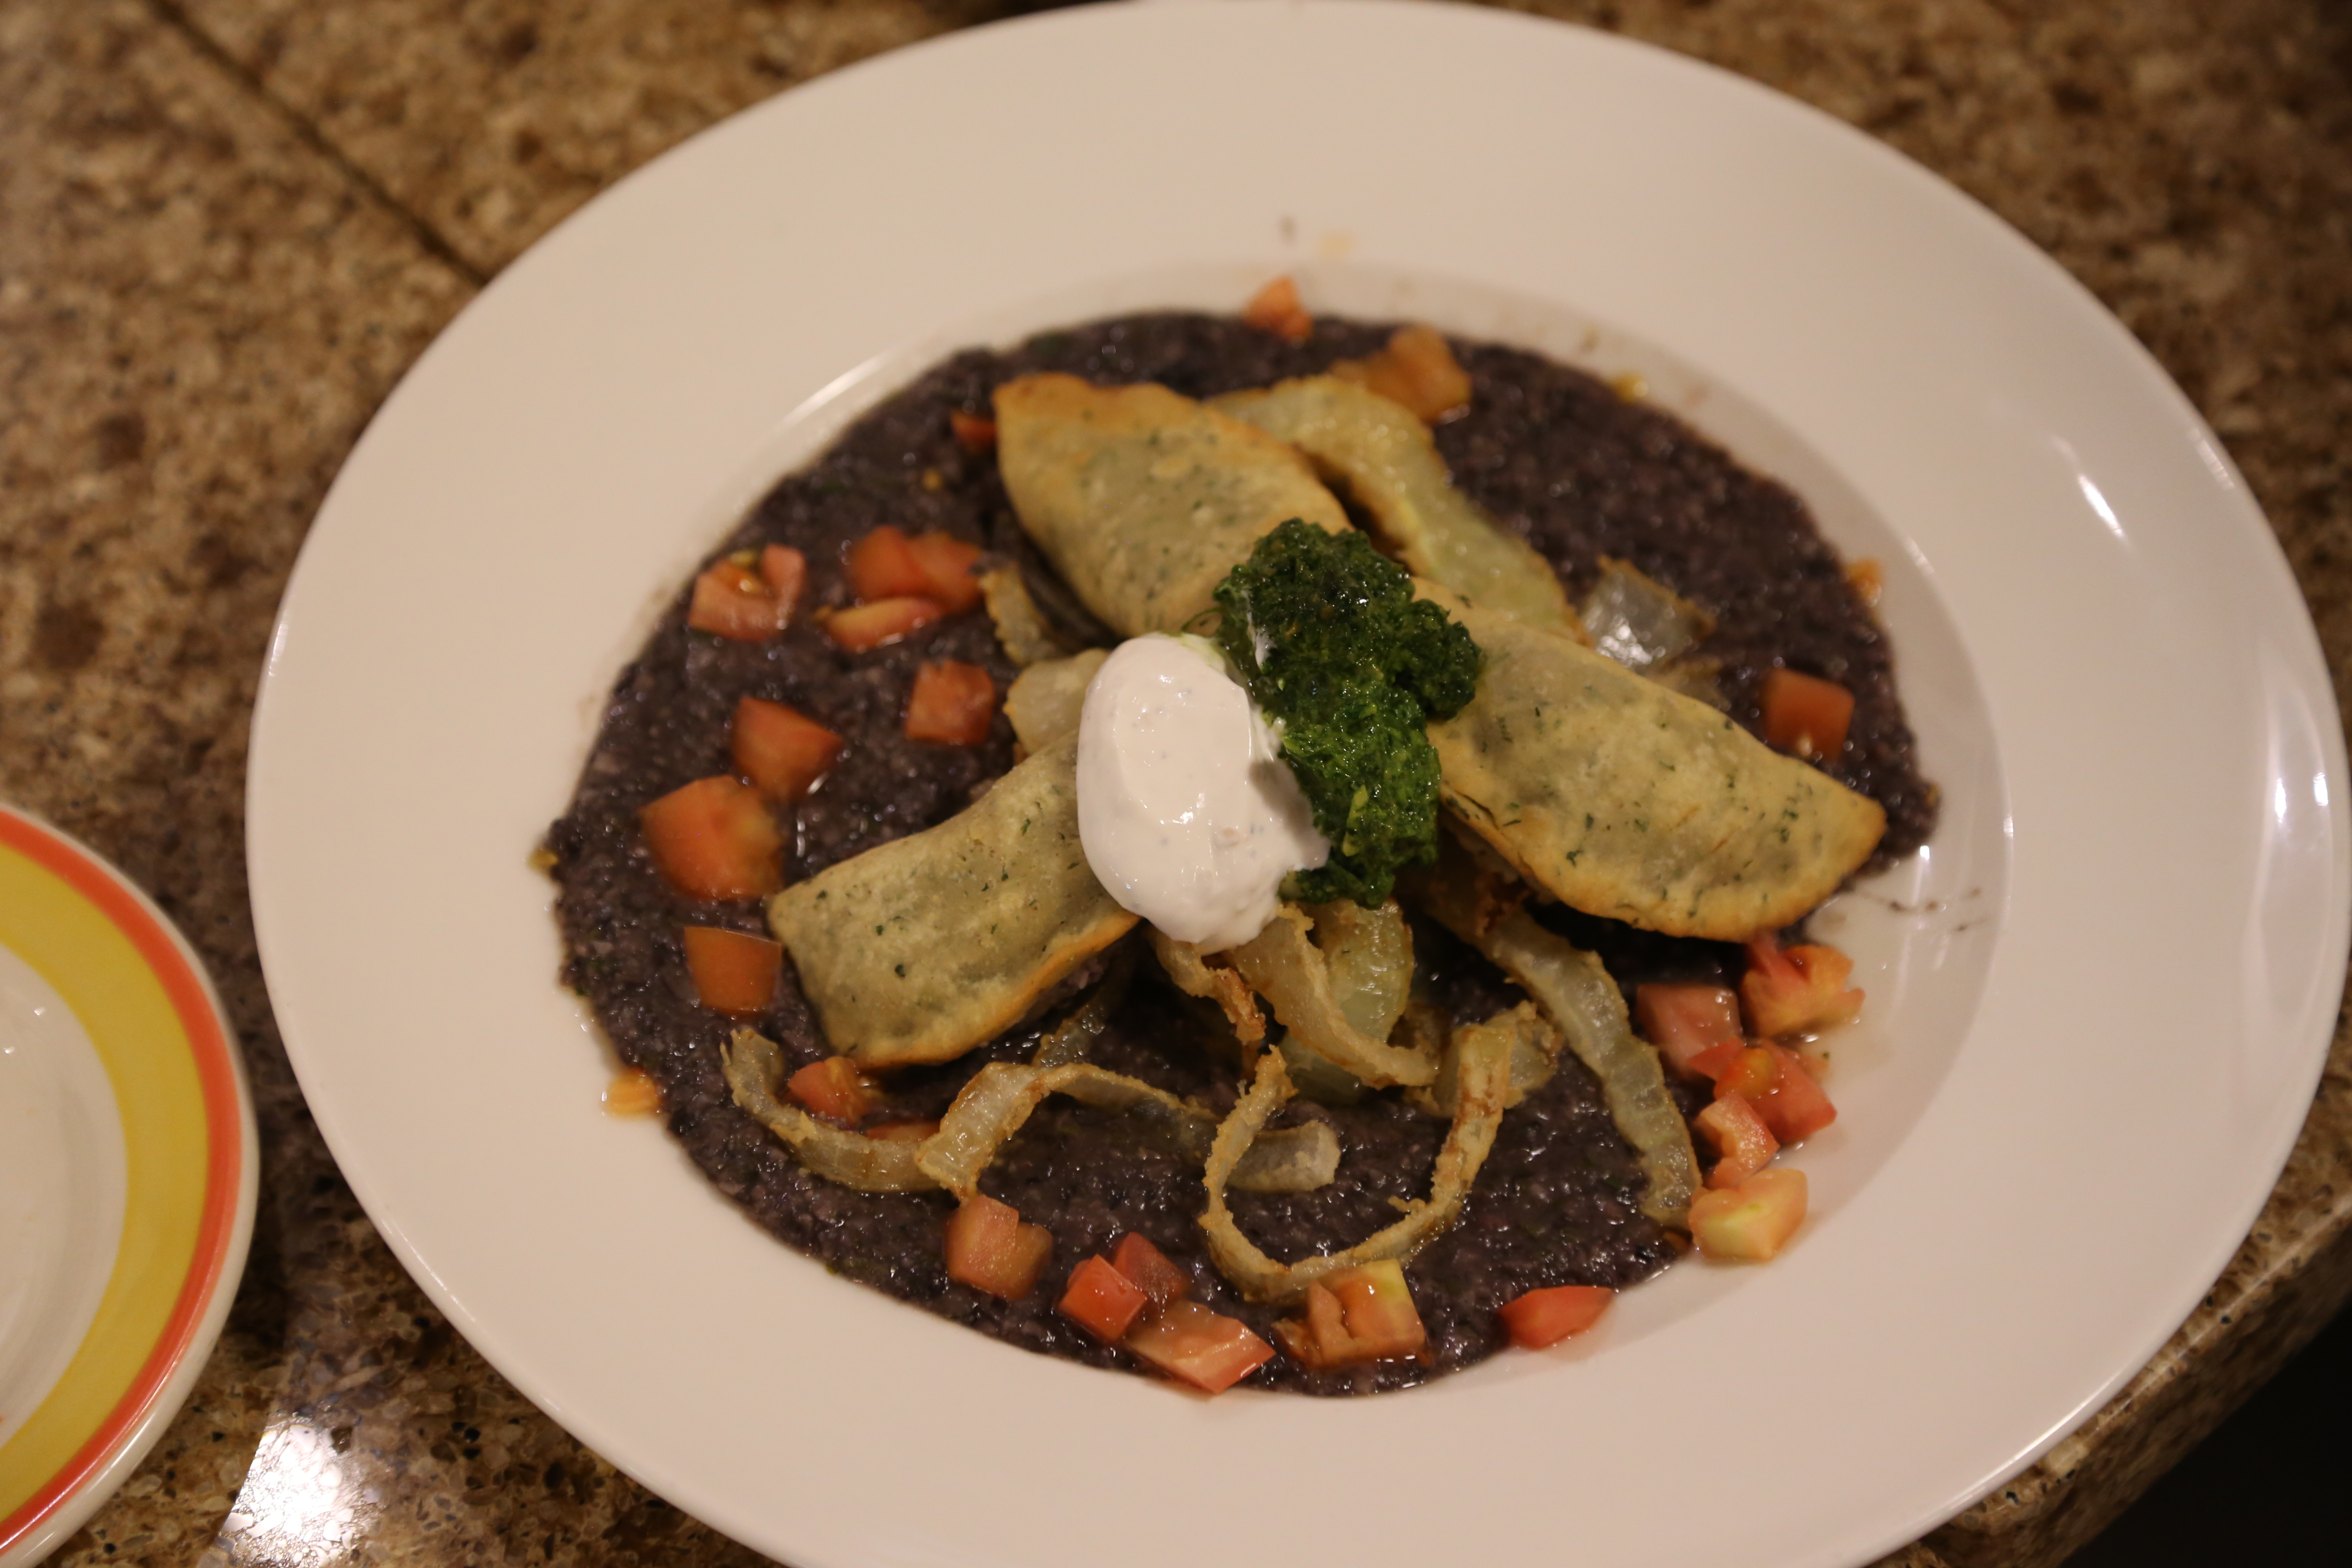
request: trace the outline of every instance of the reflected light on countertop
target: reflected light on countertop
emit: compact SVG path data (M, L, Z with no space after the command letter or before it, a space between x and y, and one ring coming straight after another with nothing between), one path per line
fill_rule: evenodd
M227 1563L241 1568L323 1568L350 1560L372 1531L381 1505L373 1488L348 1473L331 1430L299 1418L266 1432L236 1502L222 1527L216 1546Z

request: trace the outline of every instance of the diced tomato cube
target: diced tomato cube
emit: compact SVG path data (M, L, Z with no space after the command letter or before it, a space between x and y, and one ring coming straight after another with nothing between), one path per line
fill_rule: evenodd
M950 410L949 418L951 431L955 438L965 451L975 455L991 449L997 444L998 433L994 418L967 413L961 410Z
M946 1243L947 1269L952 1279L1007 1300L1017 1300L1030 1293L1051 1255L1052 1235L1044 1227L1022 1223L1017 1209L977 1193L962 1203L948 1226Z
M1758 1173L1733 1187L1706 1191L1692 1201L1688 1215L1691 1232L1702 1255L1717 1260L1767 1261L1779 1252L1804 1218L1807 1205L1807 1183L1802 1170L1777 1166Z
M1098 1254L1085 1260L1074 1270L1056 1309L1105 1342L1114 1342L1125 1334L1150 1300L1150 1297Z
M1417 1355L1426 1346L1426 1333L1398 1262L1391 1258L1360 1265L1326 1277L1307 1289L1304 1320L1285 1320L1276 1331L1294 1357L1311 1368L1321 1369Z
M1708 1185L1720 1188L1733 1186L1766 1167L1779 1149L1779 1142L1749 1100L1734 1093L1717 1100L1699 1113L1694 1122L1715 1147L1719 1160L1708 1177Z
M656 867L680 891L707 900L730 900L765 896L783 886L779 858L783 844L781 834L757 793L730 776L719 775L695 781L644 806L640 813L641 826Z
M1613 1302L1616 1291L1601 1286L1563 1286L1528 1290L1502 1307L1498 1314L1514 1344L1526 1349L1544 1349L1592 1326Z
M1218 1314L1198 1302L1181 1300L1169 1303L1131 1329L1123 1342L1126 1347L1158 1368L1211 1394L1220 1393L1274 1356L1274 1349L1238 1320Z
M1637 987L1634 1016L1643 1036L1654 1045L1676 1069L1687 1075L1700 1076L1692 1062L1704 1052L1725 1042L1738 1043L1741 1037L1738 996L1728 988L1704 984L1644 983Z
M1760 693L1764 737L1771 746L1808 758L1834 760L1842 753L1854 705L1853 694L1840 684L1785 668L1774 668L1765 675Z
M1712 1080L1718 1079L1747 1047L1745 1039L1735 1037L1721 1042L1694 1056L1686 1065L1694 1076Z
M869 603L897 596L928 595L929 579L905 532L893 524L877 526L849 546L845 558L845 571L851 588L860 602Z
M780 605L783 620L787 625L803 592L806 578L806 561L802 552L791 547L771 544L763 548L760 556L760 571Z
M837 645L850 651L864 651L898 640L942 618L946 611L937 601L920 595L885 598L831 612L823 616L825 630Z
M1717 1074L1715 1080L1715 1096L1717 1100L1737 1096L1754 1101L1769 1093L1778 1079L1778 1065L1769 1051L1759 1046L1742 1047Z
M1763 1048L1771 1055L1777 1070L1770 1089L1754 1100L1756 1110L1770 1131L1781 1143L1793 1145L1831 1125L1836 1120L1836 1109L1797 1053L1770 1043Z
M656 1116L663 1110L663 1095L658 1082L642 1069L631 1067L621 1069L609 1083L602 1098L606 1113L618 1117Z
M1758 1035L1776 1037L1837 1026L1858 1017L1864 1000L1864 992L1846 986L1853 967L1851 959L1834 947L1815 943L1780 949L1776 937L1768 934L1747 942L1749 966L1740 981L1740 993L1751 1026Z
M871 1083L850 1058L843 1056L832 1056L798 1069L786 1082L786 1093L814 1113L852 1127L871 1110L873 1096Z
M923 575L925 585L915 592L940 603L950 614L960 613L980 603L982 588L971 570L982 552L980 546L935 529L909 540L908 547Z
M692 591L688 617L688 627L736 640L758 641L772 637L784 628L791 609L761 574L732 558L714 563L697 577Z
M783 805L802 798L838 759L845 746L841 736L785 704L746 696L738 702L730 731L730 748L735 767L769 800Z
M956 660L925 662L916 672L903 729L908 739L942 744L976 745L986 740L997 706L997 694L989 673L976 665Z
M1304 342L1312 333L1312 318L1303 306L1294 280L1286 274L1271 280L1256 293L1244 309L1243 319L1250 326L1267 331L1293 343Z
M1408 408L1426 423L1435 424L1467 406L1474 390L1469 377L1458 363L1446 339L1429 326L1415 324L1399 328L1384 349L1362 360L1339 362L1331 367L1331 374L1360 383L1370 390Z
M1190 1294L1190 1278L1160 1249L1139 1233L1123 1235L1113 1254L1112 1262L1119 1273L1146 1292L1156 1308Z
M773 998L781 971L782 950L780 942L738 931L705 926L689 926L684 930L683 942L688 966L703 1005L733 1017L751 1016L765 1011Z

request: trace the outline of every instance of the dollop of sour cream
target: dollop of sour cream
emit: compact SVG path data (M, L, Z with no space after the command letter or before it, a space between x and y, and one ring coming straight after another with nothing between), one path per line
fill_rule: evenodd
M1292 871L1322 866L1330 848L1313 825L1310 806L1279 752L1279 736L1250 702L1213 645L1197 637L1152 634L1129 640L1114 650L1087 688L1081 713L1076 776L1078 822L1083 850L1094 874L1119 904L1174 938L1213 952L1251 941L1276 913L1278 886Z

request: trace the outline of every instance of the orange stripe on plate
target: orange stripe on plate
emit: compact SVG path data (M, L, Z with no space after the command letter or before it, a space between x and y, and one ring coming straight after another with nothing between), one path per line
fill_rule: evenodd
M155 974L191 1044L205 1101L207 1141L206 1189L194 1257L162 1335L138 1374L98 1430L52 1479L0 1524L0 1552L7 1549L99 1469L120 1441L146 1415L194 1338L206 1304L219 1283L235 1223L240 1177L241 1126L235 1068L203 983L170 933L141 902L81 853L23 818L0 811L0 846L13 848L65 882L110 921Z

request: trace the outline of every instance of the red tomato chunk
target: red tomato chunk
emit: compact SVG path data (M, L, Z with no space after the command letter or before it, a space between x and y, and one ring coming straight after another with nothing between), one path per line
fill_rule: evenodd
M1113 1253L1112 1266L1131 1282L1145 1291L1156 1308L1190 1294L1190 1279L1152 1243L1137 1232L1123 1236Z
M986 740L996 710L997 695L989 673L979 666L955 660L924 662L916 674L904 722L904 731L910 740L953 745L976 745Z
M1293 343L1304 342L1312 333L1312 317L1304 308L1293 279L1286 274L1265 284L1244 307L1242 317L1248 325L1271 332Z
M896 596L926 595L929 582L905 532L892 524L876 527L849 546L845 555L845 574L855 595L862 602L869 603Z
M1834 760L1842 753L1854 705L1852 692L1839 684L1784 668L1774 668L1765 675L1760 693L1764 737L1769 744L1805 758Z
M951 410L949 415L951 434L965 451L975 455L994 448L999 434L993 418L966 413L961 410Z
M1212 1394L1219 1393L1272 1358L1275 1350L1240 1321L1215 1313L1199 1302L1181 1300L1169 1303L1131 1330L1123 1342L1126 1347L1159 1369Z
M787 705L746 696L738 702L730 732L730 749L736 768L771 802L786 805L803 797L838 759L845 746L841 736Z
M946 1240L947 1270L952 1279L1007 1300L1018 1300L1032 1291L1050 1256L1053 1237L1044 1227L1022 1223L1017 1209L977 1193L964 1201L950 1222Z
M982 588L971 570L981 553L980 547L940 531L929 531L910 540L908 547L924 578L926 586L916 591L940 603L949 613L960 613L974 606L982 598Z
M1124 1334L1151 1300L1148 1293L1118 1271L1109 1261L1097 1254L1083 1261L1073 1272L1056 1309L1105 1342L1115 1342Z
M694 781L641 808L641 826L656 867L679 891L708 900L731 900L766 896L783 886L779 858L782 838L758 794L730 776L720 775Z
M805 1066L793 1074L786 1083L786 1093L815 1114L852 1127L868 1113L872 1107L872 1084L847 1057L835 1056Z
M1833 1123L1837 1114L1835 1108L1798 1054L1773 1043L1763 1047L1772 1059L1776 1071L1769 1089L1754 1102L1757 1111L1775 1137L1783 1144L1798 1143Z
M1778 1151L1779 1142L1748 1100L1736 1093L1718 1099L1700 1112L1694 1122L1715 1147L1719 1160L1708 1177L1708 1185L1720 1188L1735 1185L1766 1167Z
M1749 966L1740 981L1740 993L1749 1021L1757 1034L1777 1037L1828 1028L1851 1022L1860 1015L1865 993L1847 986L1853 969L1852 960L1834 947L1807 943L1781 950L1775 936L1766 935L1747 943Z
M1399 1359L1420 1354L1426 1346L1426 1333L1398 1262L1387 1258L1340 1271L1307 1287L1304 1320L1286 1320L1276 1325L1285 1348L1303 1364L1320 1370L1373 1361Z
M721 560L707 569L695 581L688 617L688 626L737 640L760 641L775 636L788 626L804 580L805 563L800 551L770 544L759 554L756 571L748 557Z
M1593 1286L1566 1286L1529 1290L1500 1308L1499 1316L1514 1344L1526 1349L1546 1348L1590 1328L1602 1316L1614 1300L1615 1292L1608 1288Z
M1767 1261L1776 1256L1803 1220L1807 1205L1807 1184L1803 1172L1784 1166L1759 1172L1732 1188L1709 1190L1694 1198L1689 1210L1689 1227L1702 1255L1709 1258L1739 1261Z
M746 1017L764 1012L772 1000L781 972L782 950L780 942L740 932L713 927L689 926L684 930L683 942L688 971L703 1006L730 1016Z
M1738 997L1730 989L1703 984L1644 983L1637 987L1634 1016L1643 1036L1654 1045L1676 1069L1687 1075L1701 1076L1694 1061L1708 1050L1724 1043L1739 1044L1741 1034Z
M942 618L946 611L937 601L922 596L899 596L881 599L833 612L823 618L825 630L837 645L850 651L864 651L896 641Z

